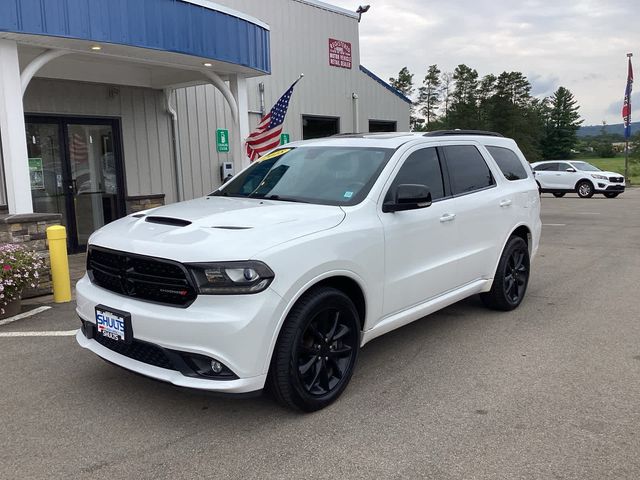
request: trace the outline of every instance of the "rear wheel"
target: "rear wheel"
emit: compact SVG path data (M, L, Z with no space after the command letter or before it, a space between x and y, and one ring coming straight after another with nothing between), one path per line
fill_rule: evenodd
M604 193L604 196L607 198L616 198L619 194L619 192L615 193Z
M579 197L584 198L590 198L593 196L594 192L594 188L590 181L582 181L577 184L577 188L576 189L579 196Z
M528 284L530 269L530 261L527 243L521 237L511 237L507 243L500 259L491 290L481 294L481 298L484 304L488 307L496 310L507 311L517 308L523 300Z
M555 193L552 194L557 198L560 198L565 196L565 193L559 192Z
M359 351L360 341L360 325L357 311L352 301L342 292L333 288L323 287L310 291L301 298L289 314L282 328L272 359L269 375L269 384L277 400L285 406L309 412L324 408L337 399L345 389L352 375Z

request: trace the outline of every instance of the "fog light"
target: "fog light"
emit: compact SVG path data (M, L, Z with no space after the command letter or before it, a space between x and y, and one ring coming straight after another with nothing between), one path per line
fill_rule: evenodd
M221 373L223 369L223 365L221 363L216 360L212 360L211 363L211 368L214 373L217 374Z

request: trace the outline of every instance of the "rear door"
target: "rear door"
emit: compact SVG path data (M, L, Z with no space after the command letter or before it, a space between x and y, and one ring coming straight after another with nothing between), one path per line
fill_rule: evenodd
M504 188L505 179L495 179L501 173L492 171L487 160L484 156L486 151L474 143L446 145L440 147L444 157L455 203L459 248L459 260L457 266L457 276L461 286L483 278L491 278L504 239L513 225L513 206L518 200L513 189Z
M387 316L423 302L455 288L460 284L460 277L456 267L458 234L454 200L451 196L444 180L441 159L435 147L426 148L422 146L409 150L392 175L393 180L385 187L385 196L380 203L378 213L383 226L385 239L385 280L383 316ZM382 203L390 197L396 186L402 184L423 184L429 187L432 197L432 205L426 208L397 212L382 212Z
M560 173L558 170L559 165L558 162L551 162L538 165L534 169L535 174L535 178L540 185L544 189L558 189Z

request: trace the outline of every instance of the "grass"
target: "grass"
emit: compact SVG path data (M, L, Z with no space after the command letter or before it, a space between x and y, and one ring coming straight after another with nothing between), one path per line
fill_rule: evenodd
M612 158L577 158L574 160L587 162L605 171L610 171L619 173L624 175L624 166L625 162L623 156L619 156ZM636 159L630 159L629 164L629 179L631 185L640 185L640 162Z

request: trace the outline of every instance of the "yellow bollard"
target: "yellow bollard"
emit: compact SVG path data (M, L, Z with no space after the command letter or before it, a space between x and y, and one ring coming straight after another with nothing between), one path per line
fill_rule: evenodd
M54 303L63 303L71 301L71 296L70 277L67 252L67 238L65 226L56 225L47 228L46 232L49 245L53 290Z

